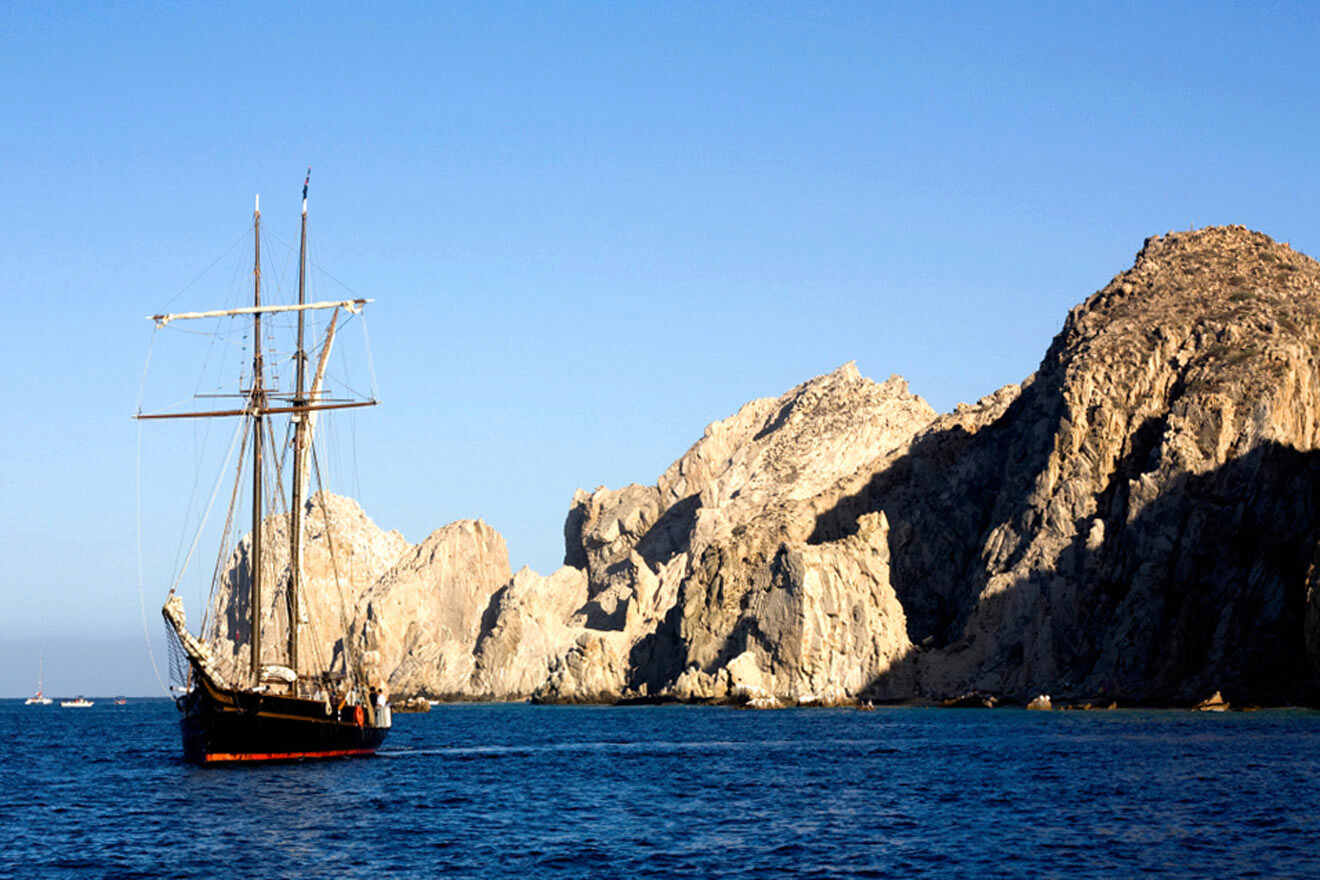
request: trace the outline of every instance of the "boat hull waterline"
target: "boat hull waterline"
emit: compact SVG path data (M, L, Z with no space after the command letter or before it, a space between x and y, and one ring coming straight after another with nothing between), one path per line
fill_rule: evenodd
M315 760L374 755L390 728L373 726L363 706L328 706L324 701L224 689L204 681L178 701L183 716L180 720L185 761L201 765Z

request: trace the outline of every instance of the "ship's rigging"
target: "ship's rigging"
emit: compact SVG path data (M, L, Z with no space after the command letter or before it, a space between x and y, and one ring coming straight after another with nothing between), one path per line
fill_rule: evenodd
M269 750L257 743L252 753L278 757L316 757L332 753L357 754L383 737L389 714L377 697L382 685L348 635L349 600L326 493L310 487L324 485L317 427L320 413L376 405L374 374L369 395L357 393L346 381L326 381L342 317L359 320L369 299L357 296L307 301L307 208L305 180L298 260L298 298L296 304L263 300L260 201L253 212L252 304L211 309L152 314L156 331L209 320L231 348L235 321L251 330L243 335L248 366L238 371L238 386L202 391L200 380L192 399L230 398L234 404L218 408L137 412L138 420L238 418L239 422L228 445L227 465L237 449L238 475L230 490L218 557L212 575L201 639L187 632L177 588L206 529L222 484L217 480L163 610L176 657L176 685L185 718L185 751L195 755L233 755L233 743L212 748L214 741L234 736L232 713L241 709L253 718L253 737L277 737L288 748ZM304 561L307 516L321 519L318 533L324 545L339 607L314 613L305 600ZM334 725L347 704L359 730L376 729L380 735L352 736L351 724L341 738L353 747L336 749L324 725ZM280 330L297 332L291 353L266 346L273 324L289 321ZM297 723L316 733L320 746L303 749L287 728L304 713L309 716ZM218 657L213 649L225 637L247 640L246 656ZM243 496L247 495L251 526L245 542L236 542ZM326 314L324 328L313 328L318 344L308 351L308 315ZM323 629L338 634L336 657L324 657ZM283 384L268 359L292 365L292 384ZM208 718L220 719L223 736L196 727ZM305 704L324 703L326 718L313 718ZM266 545L276 535L287 542L281 549ZM280 713L262 705L280 699ZM230 612L221 620L222 595ZM245 472L251 492L244 492Z

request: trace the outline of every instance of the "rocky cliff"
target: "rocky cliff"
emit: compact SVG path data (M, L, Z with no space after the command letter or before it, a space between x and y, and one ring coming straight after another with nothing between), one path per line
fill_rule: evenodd
M718 478L704 482L681 528L661 528L638 490L578 502L569 518L569 561L587 570L593 594L611 587L641 560L655 571L675 533L687 533L673 606L635 650L628 687L634 691L720 699L760 689L781 700L947 697L975 689L1022 701L1037 693L1164 703L1192 702L1219 688L1235 702L1314 701L1320 604L1311 569L1318 538L1314 491L1320 297L1320 265L1263 235L1234 226L1148 239L1133 266L1072 311L1034 376L938 419L832 473L792 469L808 456L790 447L781 467L761 471L772 489L738 510L739 488L721 493ZM705 475L688 454L660 479L662 498L677 505L687 474ZM752 435L749 448L723 459L732 465L766 438ZM572 696L552 677L546 696Z
M462 520L439 529L413 547L397 532L380 530L351 499L319 492L307 504L300 653L304 669L342 668L346 636L367 661L371 677L387 684L394 693L465 696L473 669L473 646L492 595L510 579L505 540L481 520ZM225 569L210 612L208 637L225 675L244 681L250 668L249 597L251 536L242 539ZM289 544L287 515L269 517L263 525L263 584L263 663L285 662Z
M481 632L483 617L493 595L511 578L505 541L494 529L480 520L461 520L437 530L417 546L405 552L360 598L349 637L358 641L393 692L444 697L466 697L474 668L473 646Z
M548 577L524 569L510 579L502 539L482 523L453 524L414 549L363 531L351 636L373 653L397 690L464 697L610 701L635 697L748 701L757 705L884 699L945 699L974 690L1024 702L1041 691L1060 699L1191 703L1219 689L1233 703L1317 702L1320 671L1320 522L1316 498L1320 401L1320 264L1256 232L1226 226L1151 238L1128 269L1073 310L1033 376L941 417L896 377L880 384L863 378L851 364L718 421L653 484L577 493L565 522L565 566ZM240 598L217 606L233 632Z
M300 651L309 665L325 669L338 654L343 627L353 618L359 599L409 546L400 533L381 531L352 499L319 492L306 502L303 562L302 643ZM251 538L251 534L242 539L222 572L207 618L205 634L224 674L231 680L246 680L250 674L250 626ZM283 648L287 640L287 587L289 576L289 515L268 516L262 528L262 626L263 663L286 662Z
M1037 692L1173 704L1196 701L1219 688L1234 702L1315 701L1316 691L1307 645L1310 566L1320 533L1315 511L1320 265L1265 236L1232 226L1148 239L1133 266L1072 311L1035 374L1017 392L939 420L913 444L910 453L874 475L819 516L811 540L824 545L855 530L861 515L882 508L891 520L891 573L917 650L911 659L918 693L939 697L974 688L1020 699Z

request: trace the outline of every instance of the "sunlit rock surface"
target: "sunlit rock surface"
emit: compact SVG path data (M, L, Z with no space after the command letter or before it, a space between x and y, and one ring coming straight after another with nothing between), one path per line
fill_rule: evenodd
M564 524L565 566L547 577L525 569L510 577L502 538L479 520L450 524L413 549L396 534L379 531L345 498L330 506L344 516L329 529L352 562L328 580L325 549L308 549L318 595L345 594L352 634L397 691L462 698L606 701L637 698L729 701L765 706L962 697L1022 704L1043 693L1065 703L1094 700L1192 705L1218 689L1231 704L1316 703L1320 658L1320 534L1316 448L1320 417L1320 264L1257 232L1223 226L1148 239L1133 265L1071 311L1034 375L939 416L897 376L877 384L848 364L775 397L752 401L717 423L652 484L576 493ZM220 656L245 664L245 545L235 554L213 611ZM278 546L281 519L268 524Z

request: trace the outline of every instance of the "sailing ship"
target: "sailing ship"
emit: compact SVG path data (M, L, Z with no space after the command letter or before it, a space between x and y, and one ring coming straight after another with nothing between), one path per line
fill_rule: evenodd
M319 501L324 506L324 492L307 495L316 416L320 411L374 405L377 400L337 400L324 395L322 386L337 319L344 312L359 314L369 299L307 302L307 179L303 188L297 304L270 304L262 301L260 199L255 202L252 225L254 246L252 306L149 316L159 328L180 320L229 317L251 321L251 360L246 389L239 378L240 408L202 412L137 414L137 418L243 418L243 443L250 452L251 529L247 557L246 595L248 656L246 667L222 663L207 641L194 635L186 626L182 597L172 588L162 610L170 636L186 661L184 681L174 689L186 761L202 765L270 761L295 761L372 755L382 743L392 723L383 688L373 681L362 657L341 655L336 663L316 665L315 650L303 650L299 636L309 623L303 596L304 519ZM287 506L290 542L288 571L275 576L263 559L263 522L272 504L283 505L283 457L275 447L274 419L289 418L290 490ZM296 314L295 385L287 391L268 381L263 352L262 318L279 312ZM331 310L325 337L310 387L304 343L306 315ZM283 606L286 638L263 641L262 611L272 604ZM240 492L238 482L231 497L230 517ZM268 469L274 480L262 483ZM343 632L342 646L351 641ZM283 591L285 602L274 601ZM236 480L243 481L243 465Z
M37 687L34 695L25 700L25 705L51 705L53 702L52 698L46 697L43 692L44 684L44 656L39 662L39 675Z

